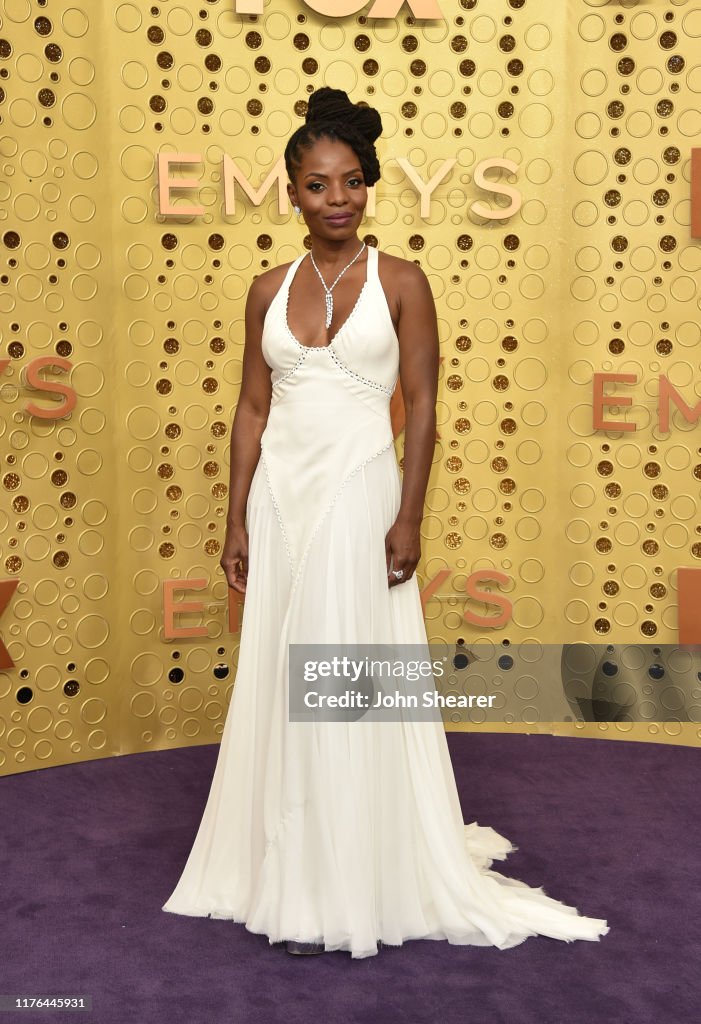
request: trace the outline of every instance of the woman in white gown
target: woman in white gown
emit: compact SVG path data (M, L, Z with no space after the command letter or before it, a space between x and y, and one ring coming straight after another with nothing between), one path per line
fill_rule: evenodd
M609 931L605 920L581 916L577 910L490 868L516 848L491 828L464 823L442 721L290 721L288 644L427 644L415 568L420 556L420 521L434 448L438 357L436 316L428 281L418 266L368 247L357 237L370 186L380 178L374 143L382 128L378 112L352 103L344 92L323 88L311 95L306 123L291 137L285 152L291 199L309 227L312 251L257 277L247 298L243 379L232 431L229 512L222 564L230 586L246 593L237 674L206 807L179 883L162 909L179 914L231 919L295 952L349 951L354 959L375 955L379 945L400 945L410 938L509 948L538 933L562 940L597 939ZM399 377L406 409L404 477L397 466L389 404Z

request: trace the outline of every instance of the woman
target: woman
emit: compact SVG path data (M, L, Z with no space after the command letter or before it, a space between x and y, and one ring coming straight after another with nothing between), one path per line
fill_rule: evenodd
M427 278L416 265L366 246L358 236L370 186L380 178L374 142L381 132L380 116L372 108L352 104L344 92L323 88L311 95L306 122L289 140L285 153L291 199L309 229L311 251L256 278L248 294L242 387L232 429L230 505L222 563L229 585L246 595L237 675L208 801L183 874L164 911L232 919L297 953L348 950L355 959L376 954L381 944L399 945L411 938L447 939L452 943L510 947L539 932L560 939L595 939L609 931L604 920L592 919L530 887L490 870L492 859L503 859L514 847L491 828L464 824L442 721L290 721L290 644L326 644L427 644L415 569L420 556L420 522L434 447L438 357L436 314ZM397 468L389 404L399 377L406 409L404 478Z

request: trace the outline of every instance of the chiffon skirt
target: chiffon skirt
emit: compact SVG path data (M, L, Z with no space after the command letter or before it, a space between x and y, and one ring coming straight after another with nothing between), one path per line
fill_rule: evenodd
M180 880L163 909L178 914L229 919L276 942L289 939L323 942L327 950L346 950L356 959L377 954L377 940L394 947L412 939L446 940L453 944L509 948L537 934L565 941L597 939L609 931L604 919L581 916L578 910L492 868L517 847L490 827L463 821L442 721L288 721L288 643L427 643L417 579L388 588L384 539L399 509L401 482L393 444L367 460L343 480L330 506L320 518L296 576L290 570L280 512L272 498L263 457L256 468L248 498L249 570L237 673L207 803Z

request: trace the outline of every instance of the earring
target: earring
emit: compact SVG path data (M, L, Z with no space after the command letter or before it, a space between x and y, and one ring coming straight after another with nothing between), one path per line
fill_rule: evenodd
M298 215L301 213L301 209L299 206L295 205L293 208L296 215Z

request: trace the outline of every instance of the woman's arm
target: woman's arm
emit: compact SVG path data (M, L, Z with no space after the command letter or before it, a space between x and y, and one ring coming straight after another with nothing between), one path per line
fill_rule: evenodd
M221 562L229 586L245 594L248 567L248 539L245 522L247 500L254 472L260 457L260 440L269 416L272 390L270 368L263 358L261 341L268 286L258 278L252 283L248 293L245 312L245 338L241 387L231 431L229 500L226 537Z
M389 586L394 586L412 577L420 557L420 526L422 521L426 491L434 452L436 431L436 406L439 357L439 343L435 305L428 281L422 270L414 264L408 263L403 269L399 295L400 305L397 331L400 349L400 379L405 409L404 469L400 507L395 523L387 535L386 548ZM400 580L389 574L390 558L394 569L404 569Z

